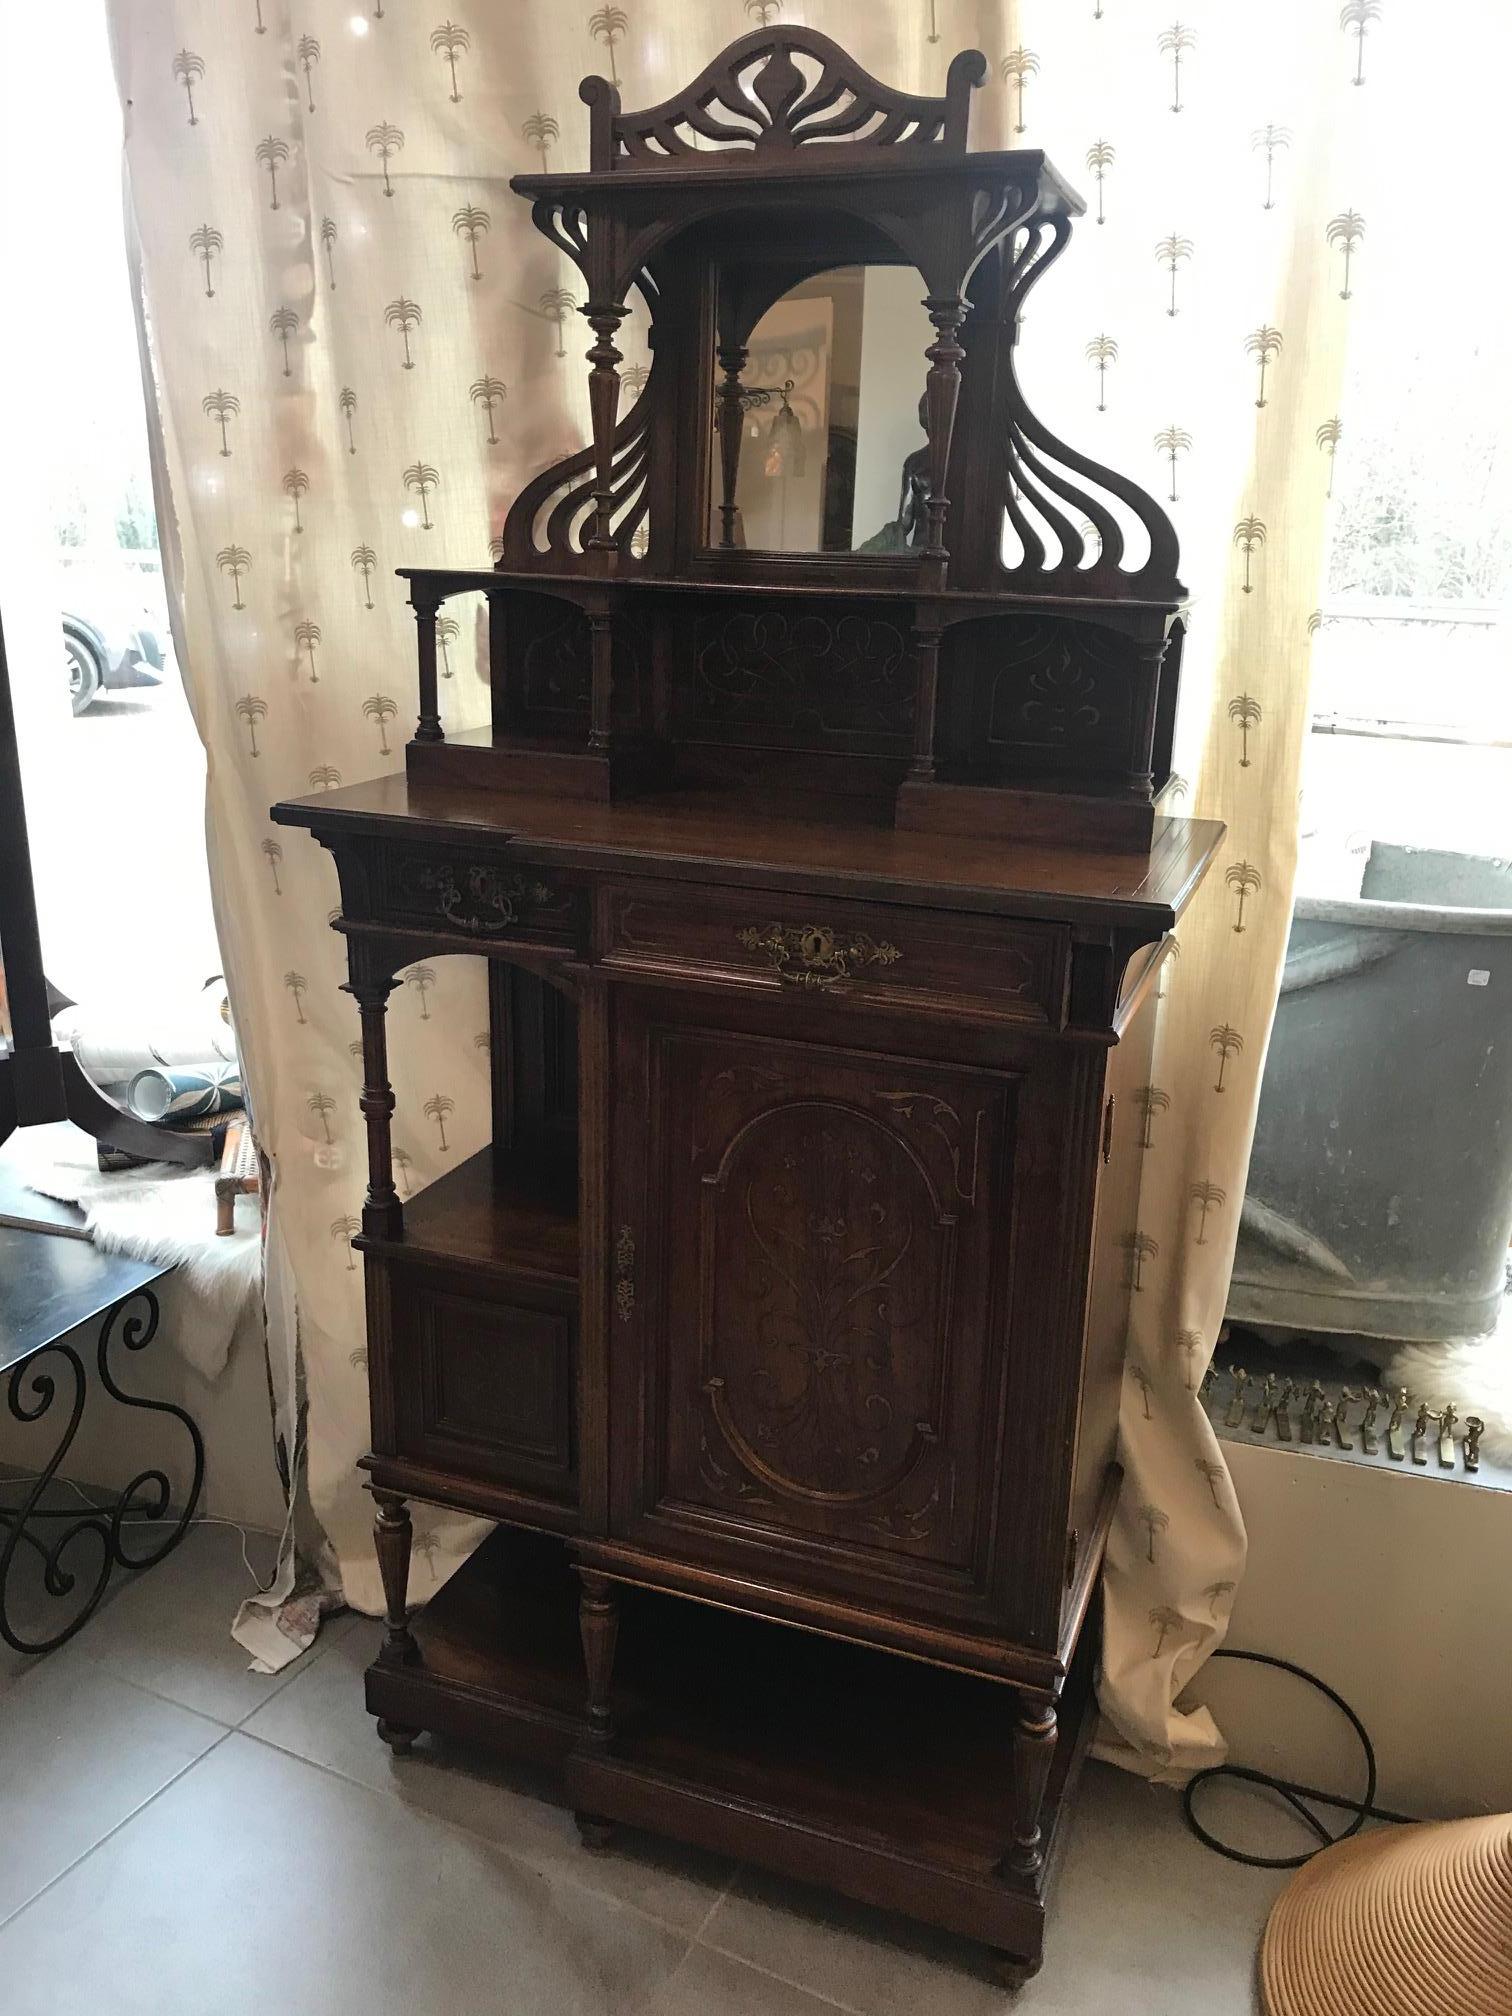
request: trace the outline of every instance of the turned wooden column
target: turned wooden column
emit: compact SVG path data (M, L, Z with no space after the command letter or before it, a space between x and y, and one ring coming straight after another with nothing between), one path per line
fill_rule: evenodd
M386 1046L386 1009L389 995L398 983L388 954L355 935L348 936L349 979L345 989L358 1001L362 1033L364 1082L358 1103L366 1124L368 1152L368 1184L362 1212L362 1230L369 1237L393 1239L402 1236L403 1220L402 1205L393 1181L391 1150L391 1123L396 1101L388 1077Z
M1153 749L1157 718L1162 667L1169 640L1164 637L1157 640L1141 642L1136 649L1137 674L1134 684L1130 751L1131 763L1125 787L1130 795L1148 801L1153 787Z
M916 666L916 690L913 752L908 775L911 781L927 783L934 779L936 770L934 751L938 680L938 665L941 631L935 626L916 626L912 632Z
M408 1627L407 1592L413 1528L405 1499L399 1494L375 1487L372 1494L377 1508L374 1525L374 1540L385 1598L386 1632L378 1656L380 1663L391 1666L410 1664L418 1658L418 1647Z
M610 611L606 609L589 609L591 671L589 750L594 755L607 756L613 748L612 712L613 704L613 623Z
M611 1702L611 1686L619 1623L620 1602L617 1588L609 1578L590 1570L579 1570L582 1586L579 1609L580 1632L587 1673L588 1742L592 1749L605 1753L611 1746L614 1732Z
M609 554L615 550L612 530L614 437L617 423L620 386L618 367L623 358L614 341L619 326L629 312L625 304L589 301L583 311L596 337L586 356L590 364L589 395L595 464L594 521L586 550Z
M720 525L719 547L729 549L736 547L735 528L737 513L736 494L746 406L745 391L740 378L749 354L745 345L732 343L719 345L717 359L724 376L717 389L721 476Z
M1033 1876L1043 1864L1043 1850L1039 1820L1045 1789L1057 1739L1057 1714L1053 1704L1024 1700L1020 1705L1013 1734L1013 1792L1012 1843L1003 1863L1010 1872Z
M419 711L415 740L422 743L435 743L445 740L439 713L437 670L437 616L442 598L411 582L410 605L414 609L417 628Z
M936 339L925 352L930 364L925 391L929 492L927 503L926 564L936 586L943 586L948 555L944 537L948 503L945 487L960 384L960 365L966 354L956 337L967 312L967 302L959 296L928 296L923 303L936 330Z

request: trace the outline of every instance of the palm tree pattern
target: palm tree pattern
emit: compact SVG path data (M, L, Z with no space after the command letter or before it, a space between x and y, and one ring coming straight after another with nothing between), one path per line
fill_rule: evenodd
M1118 345L1115 339L1101 333L1086 344L1085 353L1088 360L1094 364L1098 375L1098 412L1106 412L1106 374L1108 366L1116 361L1118 356Z
M192 252L198 256L203 265L206 298L214 298L213 273L212 259L223 250L223 238L220 232L207 223L202 225L190 234L189 243Z
M1244 345L1246 354L1256 358L1258 363L1258 385L1255 403L1258 409L1266 406L1266 369L1282 351L1283 339L1280 330L1264 324L1246 336Z
M1351 82L1358 87L1365 83L1364 65L1365 45L1368 26L1381 18L1381 0L1348 0L1339 13L1340 28L1353 33L1357 43L1356 66Z
M234 704L234 713L247 725L250 739L250 755L256 759L260 754L257 738L257 723L268 715L267 702L259 696L247 694L240 697Z
M252 565L252 556L246 548L233 544L219 550L216 555L216 564L219 571L231 580L233 589L233 608L239 611L244 609L246 605L241 598L241 581Z
M1252 133L1252 150L1263 152L1266 166L1265 192L1262 207L1266 212L1275 208L1274 185L1275 158L1277 153L1289 149L1292 137L1291 130L1284 126L1268 124Z
M1116 158L1116 149L1104 139L1097 139L1087 151L1085 164L1093 172L1097 190L1097 203L1096 222L1102 226L1106 221L1104 202L1104 185L1107 171Z
M188 125L195 126L199 123L193 96L194 85L204 77L206 67L202 58L184 47L174 56L171 67L173 77L184 87L187 103Z
M1228 718L1237 725L1240 735L1240 768L1249 768L1251 761L1249 750L1251 730L1263 719L1263 708L1259 701L1247 693L1241 693L1228 701L1227 710Z
M384 310L384 319L387 326L398 329L401 335L403 351L403 369L408 370L414 369L414 360L409 339L411 331L420 325L423 319L422 311L419 305L408 297L400 296L387 304Z
M417 996L420 1006L420 1020L429 1021L428 997L435 987L436 974L433 968L422 964L411 967L404 976L404 985Z
M491 221L490 213L480 208L469 205L458 209L452 216L452 229L456 235L467 243L471 259L471 276L474 281L481 280L482 275L478 262L477 246L479 238L489 230Z
M274 212L279 209L277 174L279 165L288 160L290 151L287 143L280 137L270 134L259 141L254 151L256 161L268 170L270 186L270 207Z
M350 565L360 578L362 583L365 606L369 611L375 607L372 597L371 588L372 576L377 563L377 554L370 545L362 544L351 550Z
M430 10L395 9L388 0L365 0L353 11L374 26L366 46L329 31L262 7L261 0L235 0L215 29L188 28L201 52L192 75L169 71L178 35L159 47L152 105L143 91L138 124L161 128L184 199L177 215L201 216L199 229L179 227L171 246L179 284L198 318L194 366L203 372L202 420L188 428L187 451L202 473L235 456L237 469L217 473L215 516L194 496L185 519L197 533L218 631L250 650L259 631L266 638L287 546L302 552L305 572L283 636L318 613L326 631L294 635L293 663L303 697L292 710L247 688L247 671L225 688L221 708L257 813L246 848L256 868L255 898L263 905L299 898L266 913L274 1005L288 1018L282 1041L300 1046L302 1065L288 1102L315 1142L343 1134L344 1092L333 1110L301 1107L312 1088L332 1083L319 1064L329 1047L323 1027L334 971L320 915L283 876L294 871L262 819L269 798L301 787L326 792L399 760L408 705L404 684L386 694L388 650L406 651L408 626L401 596L378 594L377 582L415 550L390 553L382 531L382 469L376 518L370 480L359 491L339 483L338 444L354 459L377 439L397 443L388 481L400 466L405 521L430 533L442 565L469 565L466 542L498 552L496 532L504 491L488 467L513 470L516 430L548 402L553 412L574 380L575 360L559 383L547 384L553 351L560 364L580 347L564 339L583 294L575 270L522 264L515 253L513 207L506 220L483 182L447 182L432 152L436 137L461 149L485 105L475 64L488 62L494 25L460 0L464 20L442 19L447 0ZM1226 10L1203 9L1193 29L1164 15L1094 0L1049 15L1049 0L1025 0L1012 16L1014 48L1005 67L997 44L997 120L1032 131L1057 164L1085 163L1086 227L1099 249L1066 263L1064 285L1081 286L1081 368L1097 372L1095 400L1109 430L1129 419L1153 444L1150 485L1179 505L1206 479L1226 480L1232 443L1218 397L1190 367L1215 328L1229 330L1230 368L1210 375L1226 384L1232 420L1258 397L1266 401L1266 454L1275 473L1238 490L1251 520L1221 594L1231 607L1252 608L1300 641L1306 610L1285 600L1295 579L1296 468L1308 478L1304 501L1315 512L1332 492L1343 423L1335 390L1315 369L1320 330L1339 325L1319 325L1305 297L1279 314L1278 257L1308 189L1299 165L1318 159L1311 95L1289 89L1297 67L1275 71L1275 90L1243 115L1205 126L1200 158L1185 119L1175 117L1155 163L1143 139L1158 111L1207 96L1205 72L1234 55ZM1134 1364L1125 1392L1126 1433L1161 1437L1160 1456L1183 1474L1164 1484L1158 1464L1142 1460L1143 1487L1120 1513L1125 1560L1136 1553L1135 1658L1158 1646L1161 1690L1172 1656L1197 1658L1204 1632L1228 1612L1235 1570L1223 1552L1188 1543L1192 1524L1203 1516L1229 1527L1234 1503L1221 1478L1199 1472L1210 1492L1193 1492L1194 1431L1185 1426L1216 1324L1200 1296L1233 1223L1236 1176L1220 1140L1212 1160L1188 1167L1193 1141L1208 1139L1202 1114L1239 1103L1234 1130L1242 1128L1257 1073L1240 1069L1258 1001L1245 974L1284 923L1286 891L1263 834L1272 784L1285 776L1296 713L1282 674L1261 657L1259 624L1225 644L1227 673L1215 705L1223 732L1199 776L1188 749L1180 762L1201 786L1195 810L1228 818L1235 855L1213 878L1212 925L1197 911L1182 935L1199 932L1186 960L1164 959L1157 988L1179 1032L1196 1012L1182 1051L1158 1050L1151 1084L1133 1093L1131 1121L1146 1159L1146 1195L1155 1195L1127 1240L1127 1265L1141 1286L1132 1328ZM533 80L514 101L513 167L548 169L581 165L579 120L546 109L570 102L581 70L597 66L622 86L627 64L633 103L650 103L682 83L686 38L641 39L644 11L630 0L615 8L586 1L544 62L534 21L518 26L522 69ZM447 991L407 991L430 1052L407 1083L405 1059L398 1058L400 1112L425 1115L407 1146L394 1150L395 1183L408 1196L437 1172L437 1160L470 1153L475 1099L436 1090L454 1081L446 1040L464 1043L477 1025L449 968ZM1364 94L1350 87L1373 70L1382 10L1378 0L1351 7L1334 0L1322 12L1317 44L1335 103L1358 106ZM1343 206L1356 187L1346 181L1308 224L1314 270L1324 276L1327 299L1350 301L1360 272L1365 220ZM353 1210L339 1172L316 1174L307 1166L288 1172L304 1203L320 1194L325 1208L305 1212L305 1234L355 1296L361 1269L346 1245L349 1229L323 1237ZM937 90L960 22L930 0L890 0L884 35L901 34L924 67L914 88ZM322 147L338 144L369 168L321 203L300 156L301 133L323 131ZM438 621L438 658L463 726L472 726L486 706L486 682L454 681L466 667L455 618ZM424 321L382 321L377 338L395 349L360 376L380 309L415 276L428 273ZM244 233L233 223L248 194L269 212L288 212L287 237ZM1148 225L1165 221L1172 234L1155 246L1158 282L1131 289L1126 275L1149 259ZM1235 250L1248 255L1256 285L1234 314L1222 294L1238 264ZM858 57L886 76L890 61L869 17L855 34ZM1185 208L1193 175L1210 170L1223 187L1224 204ZM255 319L286 303L294 320L257 354ZM277 54L262 88L242 89L241 52ZM792 12L775 0L745 0L734 15L764 27ZM337 569L348 552L351 602L322 593L318 566ZM1224 258L1209 265L1204 215L1225 217ZM283 453L264 458L273 418L298 414L297 428L279 432ZM476 347L477 304L491 292L486 363ZM648 366L638 361L620 374L627 400L642 393ZM1228 866L1265 874L1268 895L1227 880ZM697 12L708 55L730 30ZM397 163L410 161L405 135L423 173L406 179L400 205ZM1286 328L1284 352L1256 342L1273 320ZM1204 643L1216 584L1201 581ZM223 104L243 98L250 123L223 117ZM433 250L451 225L454 251L437 266ZM488 522L469 525L475 498L487 500ZM1327 488L1318 482L1313 455L1328 455ZM1146 359L1165 344L1164 370L1147 371ZM1300 19L1301 0L1276 0L1279 11ZM277 1003L279 975L293 975L287 1003ZM488 210L509 235L501 244L485 222ZM1181 1546L1161 1543L1180 1516ZM1235 796L1239 782L1253 766L1257 785ZM1252 934L1239 949L1231 932L1239 923ZM1210 1044L1208 1076L1201 1077L1203 1039ZM449 498L438 511L441 463ZM1154 393L1160 406L1142 413L1138 402ZM361 652L344 623L364 631ZM1232 956L1217 957L1213 928ZM1283 32L1267 17L1266 34L1275 41ZM338 1022L335 1040L344 1044L350 1030ZM288 248L304 246L302 270ZM208 37L226 30L227 50ZM1098 544L1094 531L1085 535L1089 555ZM343 1074L353 1067L335 1051Z
M1252 569L1253 554L1266 542L1267 528L1258 516L1246 515L1235 524L1231 542L1241 552L1243 560L1242 592L1247 595L1253 592L1254 584Z
M542 172L549 172L549 150L551 143L560 138L560 127L558 121L550 115L538 111L526 117L521 129L522 138L540 154Z
M1225 884L1236 896L1236 906L1232 930L1237 934L1242 934L1246 928L1245 919L1246 900L1263 886L1262 873L1248 861L1242 860L1231 865L1225 872Z
M1201 1245L1207 1244L1207 1228L1209 1212L1221 1208L1226 1200L1226 1192L1224 1188L1208 1180L1202 1180L1191 1185L1189 1191L1190 1198L1197 1211L1198 1225L1196 1244Z
M346 1255L346 1269L350 1272L356 1272L356 1263L351 1241L361 1229L361 1221L359 1217L349 1214L344 1214L331 1221L329 1228L329 1236L342 1245ZM354 1360L358 1355L365 1365L366 1351L354 1354Z
M306 1100L306 1110L316 1118L322 1130L323 1138L327 1146L334 1142L329 1123L329 1115L336 1110L336 1099L328 1093L318 1090L309 1094Z
M1329 470L1326 497L1332 500L1337 448L1342 437L1343 425L1340 416L1334 416L1319 425L1315 433L1316 446L1327 454Z
M422 528L427 531L433 530L433 523L429 515L429 499L432 492L439 486L440 479L436 468L419 460L404 470L403 481L406 489L421 498Z
M1160 241L1156 249L1157 262L1165 266L1170 274L1169 299L1166 314L1173 319L1179 312L1177 301L1177 272L1180 265L1193 256L1194 248L1193 241L1179 234L1172 233Z
M390 163L396 154L404 148L405 140L404 131L386 120L368 129L365 135L365 145L378 159L381 164L384 196L390 198L395 194L389 171Z
M387 738L387 723L395 717L398 711L396 702L387 695L375 694L362 701L362 712L364 717L375 722L378 728L380 740L380 754L387 756L392 752Z
M216 423L220 431L221 445L219 453L228 459L232 455L227 428L228 420L241 412L240 399L222 389L218 389L201 400L202 411Z
M286 495L291 498L293 505L293 528L296 534L302 534L304 529L300 509L300 500L309 490L309 478L305 472L297 468L292 468L286 472L281 480L281 487Z
M1172 503L1179 501L1176 487L1178 458L1192 448L1192 437L1187 431L1173 424L1157 433L1154 439L1155 450L1168 460L1171 488L1168 496Z
M444 1154L450 1151L445 1129L446 1117L454 1111L455 1103L450 1097L439 1092L426 1101L422 1109L426 1117L434 1120L438 1127L440 1152Z
M1196 31L1178 20L1157 36L1157 46L1161 53L1170 55L1172 60L1173 100L1170 110L1178 114L1183 108L1181 100L1181 64L1183 55L1195 48L1197 41Z
M1006 83L1011 83L1015 92L1015 133L1025 133L1024 104L1025 83L1029 77L1038 73L1040 66L1038 57L1034 51L1023 47L1015 47L1003 58L1000 67L1000 75Z
M494 409L496 404L504 399L508 389L502 380L486 375L474 381L469 388L469 396L472 403L482 407L487 416L488 438L489 445L497 445L498 439L494 426Z
M448 65L451 85L450 99L453 104L460 104L462 100L457 77L457 57L471 48L471 38L468 30L449 19L431 31L429 40L432 51L440 55Z
M315 647L322 639L321 625L309 620L303 620L295 626L294 635L297 649L303 649L306 653L312 684L319 684Z
M283 374L286 378L292 375L292 369L289 345L289 338L299 330L299 319L295 311L285 306L279 306L269 317L268 329L281 344L283 363Z
M1242 1035L1228 1024L1219 1024L1210 1031L1208 1041L1219 1060L1217 1077L1213 1089L1220 1094L1225 1090L1225 1075L1229 1061L1236 1055L1242 1053L1244 1046Z
M606 47L609 57L611 83L617 87L620 81L616 58L616 48L629 30L629 16L620 6L604 5L592 12L588 18L588 28L591 36Z
M313 95L313 72L321 58L321 45L318 39L308 33L301 35L296 46L296 57L304 76L307 96L307 109L312 114L317 110Z
M1335 216L1326 226L1326 238L1329 245L1342 249L1342 280L1339 298L1346 301L1352 299L1351 282L1352 255L1365 234L1365 221L1359 212L1349 210Z
M457 619L447 616L440 616L437 621L436 630L442 664L441 677L448 680L454 675L450 657L450 645L460 635L460 627Z

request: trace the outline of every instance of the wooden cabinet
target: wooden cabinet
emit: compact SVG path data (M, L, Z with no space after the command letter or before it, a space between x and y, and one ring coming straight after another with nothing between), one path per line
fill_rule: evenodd
M893 92L814 31L769 22L726 52L678 98L636 114L592 79L590 170L515 179L557 251L583 269L592 445L528 482L505 519L494 570L405 570L417 621L419 717L402 773L274 808L333 852L363 1055L369 1179L362 1220L376 1540L388 1629L365 1686L382 1734L401 1752L425 1729L486 1740L550 1764L595 1845L617 1820L650 1827L989 1940L1020 1977L1039 1963L1047 1887L1090 1726L1099 1572L1118 1490L1117 1413L1139 1241L1140 1128L1159 961L1223 834L1167 814L1183 601L1172 530L1154 499L1051 437L1026 406L1012 363L1022 297L1058 255L1081 204L1038 153L971 153L966 108L986 61L958 55L939 99ZM456 954L489 961L492 1145L412 1198L395 1187L386 1002L407 965ZM934 336L920 356L922 435L881 504L857 494L859 386L823 404L762 321L796 287L806 329L857 309L871 266L915 266ZM475 593L488 601L492 722L450 735L439 711L440 608ZM408 1614L411 1497L501 1522L419 1618ZM624 412L617 335L637 291L656 338ZM748 533L806 527L775 552ZM753 428L767 443L757 468L740 469Z

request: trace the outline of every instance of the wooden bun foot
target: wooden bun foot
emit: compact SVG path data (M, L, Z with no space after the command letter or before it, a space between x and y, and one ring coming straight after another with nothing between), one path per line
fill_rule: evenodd
M576 1812L574 1818L582 1845L588 1852L599 1853L609 1848L614 1832L613 1823L583 1812Z
M376 1725L378 1735L391 1749L396 1756L406 1756L412 1751L414 1743L421 1732L416 1728L390 1722L380 1717Z

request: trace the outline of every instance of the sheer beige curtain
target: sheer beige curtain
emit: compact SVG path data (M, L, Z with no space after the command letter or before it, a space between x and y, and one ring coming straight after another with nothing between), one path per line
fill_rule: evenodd
M958 47L983 47L993 69L974 116L976 144L1042 147L1090 199L1070 252L1030 306L1023 375L1055 430L1170 499L1195 600L1179 751L1191 811L1224 817L1230 832L1218 873L1180 935L1142 1120L1148 1142L1125 1444L1128 1485L1111 1557L1104 1704L1118 1732L1148 1755L1184 1763L1213 1754L1217 1732L1171 1702L1221 1632L1243 1563L1244 1537L1220 1454L1194 1395L1219 1322L1289 906L1311 608L1317 599L1327 468L1316 431L1334 418L1351 280L1366 252L1352 205L1348 151L1380 10L1277 0L1262 12L1201 0L1177 23L1140 0L872 0L628 0L620 7L509 7L443 0L111 0L160 457L165 541L177 542L182 657L211 764L208 821L220 916L261 1136L275 1166L273 1308L289 1448L307 1423L308 1489L333 1575L358 1605L379 1607L356 1461L367 1441L361 1281L346 1247L362 1191L356 1028L328 915L337 891L321 851L267 823L270 802L398 766L414 702L412 635L397 564L479 565L518 485L584 438L584 330L574 312L574 276L506 187L513 171L585 165L581 75L612 71L632 103L661 99L743 29L776 16L831 32L887 82L937 90ZM401 1187L418 1188L486 1138L485 1003L477 964L445 960L414 969L391 1010ZM448 635L442 710L449 729L486 718L479 637ZM420 1527L417 1592L451 1571L474 1530L439 1520Z

